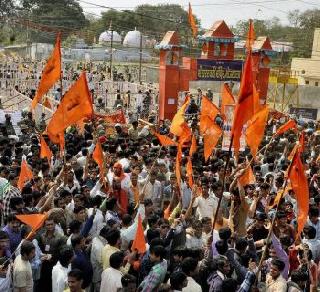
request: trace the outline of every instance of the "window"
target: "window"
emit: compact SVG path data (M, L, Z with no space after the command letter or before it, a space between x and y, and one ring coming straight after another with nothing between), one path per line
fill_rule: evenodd
M315 86L319 86L319 82L315 82Z
M307 81L306 79L305 84L308 85L309 83L308 79Z

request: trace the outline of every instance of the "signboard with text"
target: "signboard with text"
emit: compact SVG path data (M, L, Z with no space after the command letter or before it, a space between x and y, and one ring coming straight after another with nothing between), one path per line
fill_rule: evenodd
M304 118L306 119L317 120L318 109L310 108L301 108L291 107L289 112L291 113L289 114L294 114L298 117L296 118Z
M239 82L241 77L243 61L239 60L227 60L223 61L215 60L197 59L197 80L212 81L232 81Z

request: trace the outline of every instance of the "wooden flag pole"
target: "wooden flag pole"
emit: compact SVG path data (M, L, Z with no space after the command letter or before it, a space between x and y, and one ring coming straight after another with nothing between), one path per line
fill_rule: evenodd
M222 194L218 201L218 203L217 208L215 213L214 218L212 225L212 233L213 233L217 219L219 210L220 208L223 196L223 194L225 186L225 182L226 174L230 161L232 150L231 152L232 148L233 140L234 136L232 134L230 141L230 142L227 159L225 166L223 175L222 188Z

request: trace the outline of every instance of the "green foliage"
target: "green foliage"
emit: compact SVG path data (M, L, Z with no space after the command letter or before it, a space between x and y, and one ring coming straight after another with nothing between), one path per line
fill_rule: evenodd
M14 15L16 11L16 7L15 2L14 0L0 0L0 17L2 18L8 16Z
M79 3L74 0L57 0L53 1L41 0L22 0L22 6L27 13L26 14L30 20L39 24L60 29L64 38L84 28L89 23L86 19L84 15L83 10ZM32 42L49 42L53 43L55 39L55 34L46 32L36 31L32 31L30 38Z
M273 18L269 20L260 20L254 19L254 23L255 31L257 36L268 36L271 40L281 42L293 42L293 51L286 54L281 54L281 63L289 63L292 57L310 57L312 48L314 29L320 26L320 9L315 9L313 10L306 10L304 13L297 10L292 11L288 13L288 18L290 22L290 25L285 26L281 24L278 18ZM246 37L248 28L248 21L239 21L236 26L232 28L234 33L244 38Z

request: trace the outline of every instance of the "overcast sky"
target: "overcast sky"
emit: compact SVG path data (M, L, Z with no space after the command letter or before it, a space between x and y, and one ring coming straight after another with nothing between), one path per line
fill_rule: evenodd
M320 8L319 4L320 0L190 0L193 12L201 21L202 27L209 28L215 20L223 19L230 25L234 25L239 20L252 18L261 19L268 19L275 16L279 18L282 23L288 23L287 15L288 11L296 9L303 11L309 9ZM102 5L119 9L133 9L135 6L147 3L150 4L181 4L187 11L188 1L186 0L177 0L163 1L153 0L149 1L143 0L86 0L86 2ZM96 7L91 4L84 3L78 0L84 9L84 11L99 14L107 9Z

